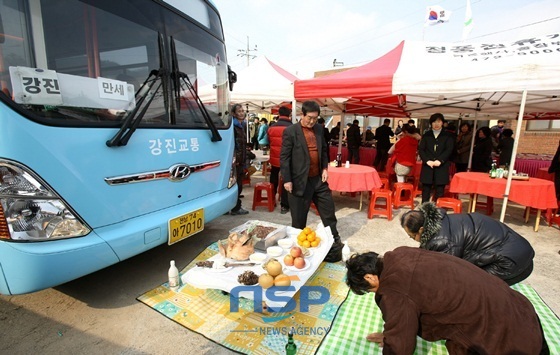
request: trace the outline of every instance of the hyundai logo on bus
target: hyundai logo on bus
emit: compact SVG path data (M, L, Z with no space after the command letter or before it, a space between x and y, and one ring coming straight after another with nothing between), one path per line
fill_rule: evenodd
M169 180L174 181L180 181L185 179L190 175L191 171L191 169L189 165L185 164L176 164L171 167L170 166L169 173L170 173Z
M328 289L322 286L302 286L299 291L300 297L300 312L309 312L309 305L316 304L325 304L330 298L330 293ZM262 307L263 296L262 287L253 285L241 285L233 288L230 293L230 312L239 312L239 298L241 292L249 292L253 293L253 297L254 303L253 307L255 312L263 312L263 305ZM276 295L277 292L295 291L295 286L274 286L266 289L265 293L268 300L278 302L288 302L282 309L274 310L277 308L268 307L268 311L275 313L280 312L290 312L296 308L296 302L291 296L283 295Z

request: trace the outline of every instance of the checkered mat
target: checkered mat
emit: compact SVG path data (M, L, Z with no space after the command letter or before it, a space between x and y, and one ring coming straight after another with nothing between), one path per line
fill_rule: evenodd
M235 351L250 354L273 354L284 353L288 330L294 329L295 333L294 338L298 348L298 354L382 354L381 350L376 344L365 341L365 336L370 333L383 331L383 323L381 313L374 300L374 294L359 296L349 293L345 281L346 270L342 263L323 263L306 284L327 287L330 292L330 300L324 305L310 305L309 312L299 312L299 292L294 296L297 305L294 311L283 313L258 313L253 311L253 301L240 299L239 304L239 312L230 312L229 296L218 290L209 289L204 290L185 285L176 293L169 290L167 282L138 297L138 300L185 327L200 334L213 341ZM550 354L560 354L560 321L531 286L519 284L512 287L525 295L533 304L541 320L550 349ZM416 354L448 354L442 342L430 343L418 338ZM195 266L196 262L208 259L218 252L215 242L194 259L181 273Z
M209 289L198 289L186 284L176 293L169 290L167 282L138 297L138 300L153 308L165 316L189 329L198 333L215 342L235 351L250 354L273 354L284 353L289 330L294 329L294 337L298 350L298 354L314 354L329 331L338 310L348 295L348 288L345 283L346 269L342 263L322 263L305 285L310 286L324 286L330 291L330 298L326 304L310 304L308 312L300 312L299 291L294 297L296 304L294 311L281 313L254 313L253 300L239 299L239 312L230 312L230 298L219 290ZM195 266L196 262L207 259L219 252L215 242L194 259L181 273L185 272Z
M330 332L321 345L317 354L335 354L339 355L368 354L382 354L382 350L377 344L368 342L365 338L368 333L383 332L383 322L381 313L375 302L373 293L361 296L350 293L337 315ZM533 304L540 318L551 354L560 354L560 320L550 309L531 286L523 284L517 284L512 287L527 297ZM447 354L443 341L437 342L427 342L417 337L416 354L428 354L432 355Z

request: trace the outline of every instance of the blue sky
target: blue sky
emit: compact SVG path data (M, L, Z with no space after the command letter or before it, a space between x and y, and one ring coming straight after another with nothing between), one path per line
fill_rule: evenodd
M332 69L334 59L348 67L362 65L377 58L395 47L403 40L421 40L437 42L460 42L465 16L466 0L429 1L425 0L361 0L213 0L221 13L230 64L236 72L247 66L247 57L238 56L240 50L246 51L248 36L252 55L264 56L302 79L312 77L314 71ZM468 41L494 43L560 32L560 0L471 0L474 25ZM427 6L438 5L451 12L450 22L428 27L424 26ZM258 51L252 51L256 45Z

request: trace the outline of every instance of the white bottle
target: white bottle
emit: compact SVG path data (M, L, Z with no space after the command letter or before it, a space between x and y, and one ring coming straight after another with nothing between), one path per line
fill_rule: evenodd
M350 258L351 254L350 248L349 247L347 243L345 241L342 251L342 260L345 262Z
M168 273L169 283L169 287L172 291L177 292L179 288L180 284L180 281L179 272L175 264L175 260L171 260L170 263L170 267Z
M350 168L350 161L346 161L345 166L345 168Z

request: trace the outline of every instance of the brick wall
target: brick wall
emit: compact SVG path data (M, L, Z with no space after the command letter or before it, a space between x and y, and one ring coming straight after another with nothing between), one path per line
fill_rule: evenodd
M554 155L558 147L558 143L560 139L560 132L532 131L525 131L527 121L523 121L520 135L515 133L516 123L515 121L509 122L505 125L514 130L514 138L519 139L518 146L518 153L548 154Z

